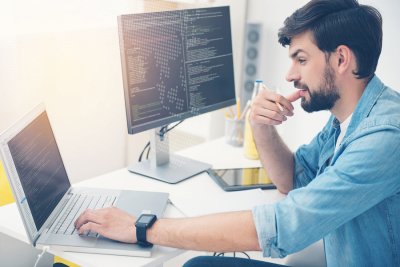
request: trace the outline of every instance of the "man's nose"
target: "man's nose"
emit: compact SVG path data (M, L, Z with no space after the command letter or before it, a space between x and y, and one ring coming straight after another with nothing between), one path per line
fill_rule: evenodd
M289 70L286 76L286 80L289 82L297 81L300 80L300 75L293 65L292 65Z

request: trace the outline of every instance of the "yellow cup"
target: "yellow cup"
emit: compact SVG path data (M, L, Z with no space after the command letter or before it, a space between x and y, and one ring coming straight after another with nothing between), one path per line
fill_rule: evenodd
M259 159L259 155L254 141L252 129L250 124L249 119L250 112L249 110L246 114L245 120L244 139L244 156L250 159Z
M242 172L243 172L242 179L242 184L244 185L248 185L257 184L257 182L259 178L259 168L250 168L246 169L243 169Z
M259 184L267 184L272 183L272 182L268 176L264 168L260 168L259 172L258 181Z

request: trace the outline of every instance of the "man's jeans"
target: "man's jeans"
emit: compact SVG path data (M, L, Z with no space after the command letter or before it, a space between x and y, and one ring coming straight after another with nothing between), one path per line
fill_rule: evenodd
M277 264L243 258L233 257L210 256L200 256L191 259L182 266L185 267L283 267L283 265L279 265Z

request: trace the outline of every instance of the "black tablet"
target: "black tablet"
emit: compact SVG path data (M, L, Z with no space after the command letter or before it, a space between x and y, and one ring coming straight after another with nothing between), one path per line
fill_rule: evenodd
M209 169L207 172L219 186L221 186L223 190L228 191L233 191L251 189L259 188L264 189L274 189L276 188L271 182L267 176L263 168L245 168L241 169Z

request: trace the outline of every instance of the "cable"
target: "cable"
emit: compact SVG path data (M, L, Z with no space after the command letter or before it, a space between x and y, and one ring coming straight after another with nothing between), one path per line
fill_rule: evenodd
M170 128L167 127L170 125L166 125L162 127L161 126L159 133L156 134L161 138L159 139L163 139L166 133L167 133L176 127L184 121L185 120L182 120L177 123ZM145 146L142 151L138 159L138 162L141 162L144 154L147 148L146 160L147 159L149 158L150 148L151 150L150 144L150 140Z
M245 255L248 259L252 259L251 258L246 252L231 252L233 253L233 257L238 257L237 254L237 253L241 253ZM219 252L215 252L214 251L213 256L219 257L217 256L221 256L224 257L226 253L222 252L218 253Z
M185 120L182 120L180 121L173 126L171 128L167 129L166 133L170 131L176 127L184 121Z
M138 159L138 162L141 162L142 160L143 155L147 147L148 148L150 149L150 140L145 146L142 151Z
M149 154L151 149L150 145L147 151L146 159L149 159Z
M49 250L49 247L47 246L43 246L41 254L39 254L36 261L34 265L34 267L38 267L37 266L40 261L40 260L45 253Z
M176 127L184 121L185 120L181 120L170 128L167 127L170 125L166 125L162 127L161 128L158 134L158 137L159 135L162 139L164 136L164 135Z
M251 258L246 252L239 252L242 253L247 256L248 259L252 259Z

